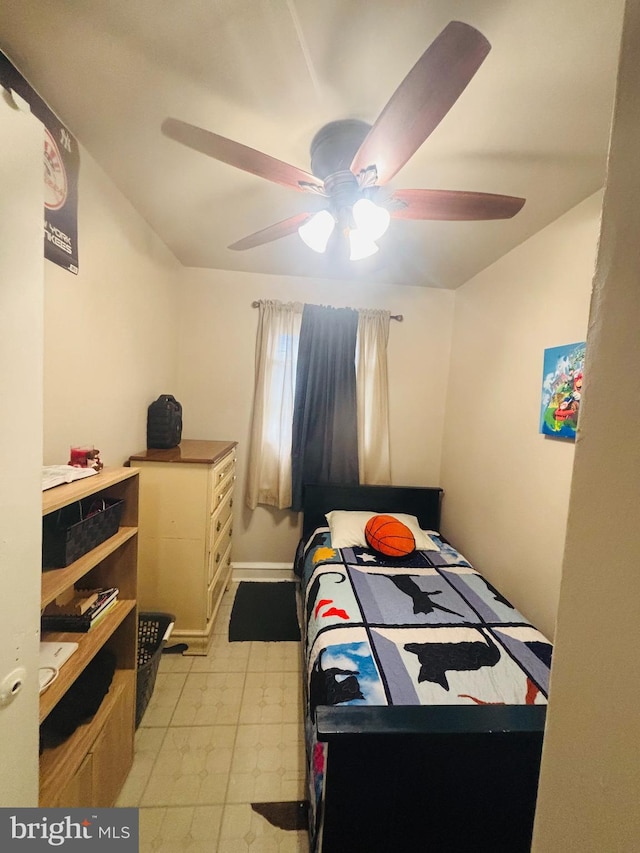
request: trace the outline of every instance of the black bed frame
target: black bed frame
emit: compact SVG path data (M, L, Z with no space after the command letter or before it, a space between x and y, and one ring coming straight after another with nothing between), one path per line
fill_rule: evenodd
M317 737L328 745L322 828L314 853L385 853L410 851L436 853L526 853L530 850L546 710L546 706L463 705L459 706L320 706L316 713ZM442 489L411 487L310 485L305 487L303 536L326 524L324 513L336 509L406 512L417 516L423 529L439 530Z

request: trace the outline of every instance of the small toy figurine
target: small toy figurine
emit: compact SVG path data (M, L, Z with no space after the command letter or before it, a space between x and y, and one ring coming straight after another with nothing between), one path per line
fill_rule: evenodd
M87 453L86 461L87 467L91 467L98 471L99 471L103 468L103 464L99 457L100 450L94 448Z

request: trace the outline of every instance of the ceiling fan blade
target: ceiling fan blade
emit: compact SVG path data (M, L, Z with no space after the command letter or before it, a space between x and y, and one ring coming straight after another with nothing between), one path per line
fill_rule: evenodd
M303 223L313 215L309 213L301 213L247 236L227 247L230 249L239 251L248 249L271 242L294 233Z
M404 165L432 132L455 103L478 69L491 49L490 43L480 32L465 23L452 20L427 49L396 90L374 124L357 152L351 165L351 171L356 175L374 164L377 169L379 185L388 182Z
M324 191L323 183L312 174L237 142L174 118L167 118L162 124L161 129L165 135L184 145L211 157L245 171L279 184L299 190Z
M422 189L395 190L392 197L391 206L395 200L403 204L397 208L389 207L392 218L420 220L445 220L454 221L504 219L513 217L524 205L525 199L511 196L478 192Z

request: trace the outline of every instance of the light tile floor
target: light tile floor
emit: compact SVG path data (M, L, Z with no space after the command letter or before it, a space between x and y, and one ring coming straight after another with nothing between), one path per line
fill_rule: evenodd
M300 643L228 643L228 623L237 584L232 584L223 599L214 629L215 637L207 656L162 655L153 695L136 734L134 764L116 805L140 808L140 853L268 853L308 853L307 831L283 831L252 810L251 802L297 801L306 798L300 651Z

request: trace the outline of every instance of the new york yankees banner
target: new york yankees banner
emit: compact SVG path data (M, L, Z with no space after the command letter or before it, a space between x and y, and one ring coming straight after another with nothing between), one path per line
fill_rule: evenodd
M46 258L75 274L78 273L77 216L79 158L79 150L75 139L42 99L22 76L5 55L0 50L0 85L9 90L14 90L30 107L33 114L43 123L44 135L44 181L45 185L44 200L44 254Z

